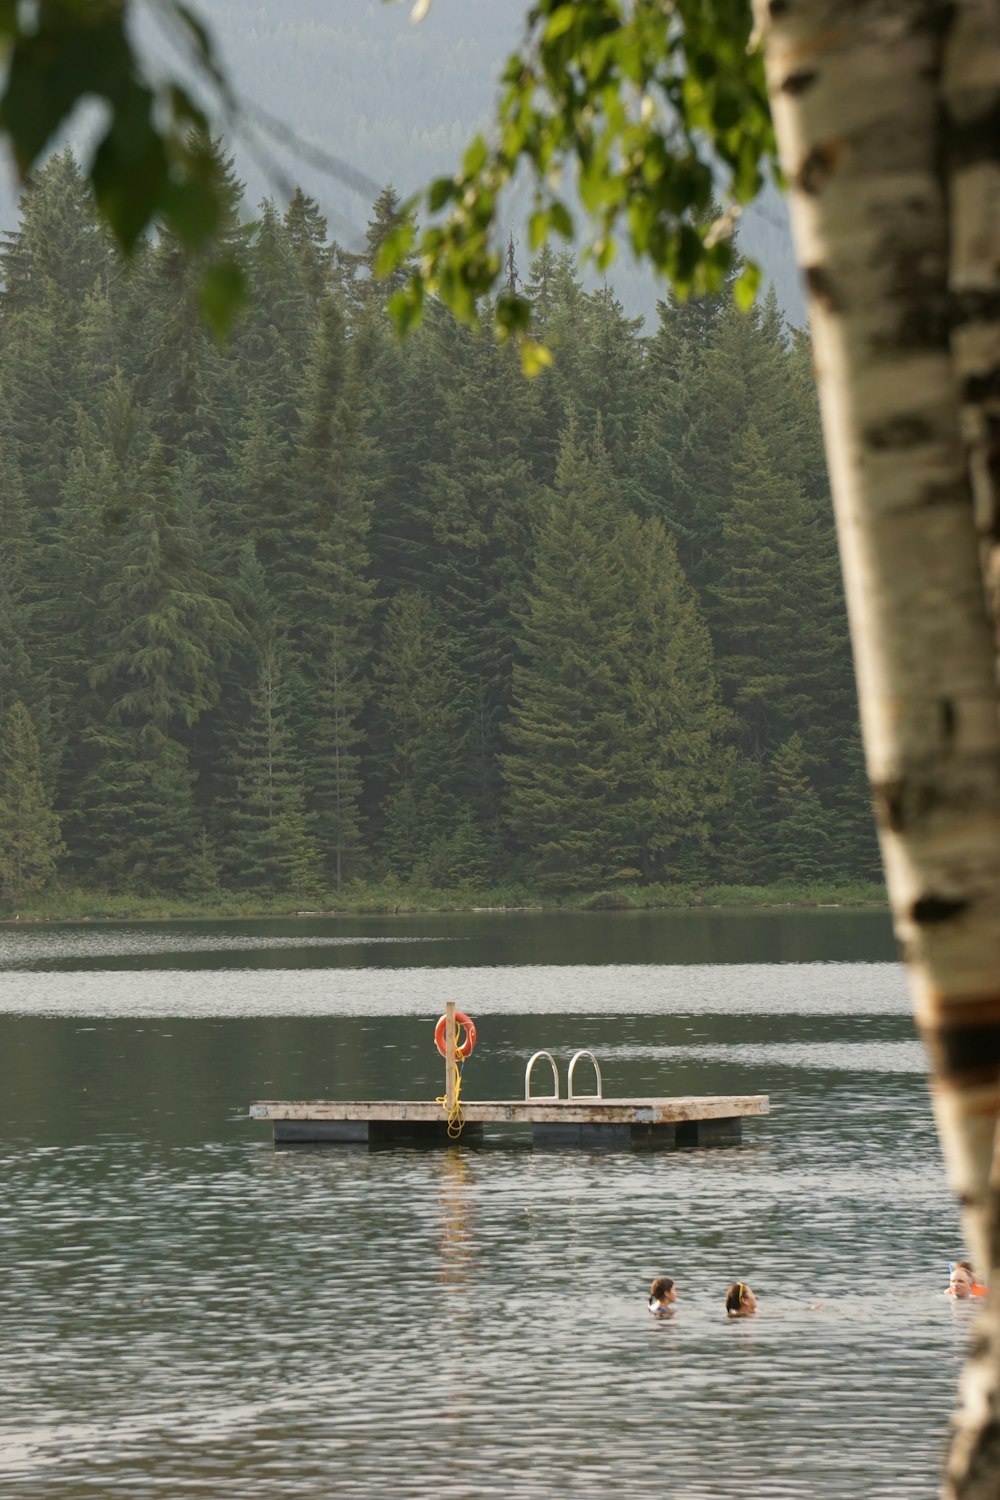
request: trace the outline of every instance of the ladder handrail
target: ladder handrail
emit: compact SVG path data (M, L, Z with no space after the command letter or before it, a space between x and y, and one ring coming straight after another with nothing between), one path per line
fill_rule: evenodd
M568 1067L567 1099L582 1098L603 1099L603 1083L601 1069L596 1056L588 1049L580 1049L573 1056ZM576 1064L581 1057L589 1057L594 1066L596 1078L596 1093L589 1095L582 1095L574 1094L573 1087L573 1076Z
M533 1099L552 1099L556 1100L560 1099L558 1069L552 1054L545 1050L535 1051L525 1067L525 1102ZM542 1057L547 1058L552 1070L554 1089L554 1093L550 1095L532 1096L530 1090L531 1074L535 1063Z

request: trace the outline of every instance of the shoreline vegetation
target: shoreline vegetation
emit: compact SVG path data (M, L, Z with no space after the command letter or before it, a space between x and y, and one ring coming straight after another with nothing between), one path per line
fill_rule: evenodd
M443 913L506 913L530 910L580 912L721 909L841 908L889 910L884 886L873 882L856 881L802 885L787 883L755 886L719 885L651 885L558 893L538 891L526 885L439 890L391 883L354 885L336 894L263 897L231 893L187 898L167 891L161 895L50 890L24 900L17 908L0 906L0 924L85 921L200 920L239 918L411 915Z

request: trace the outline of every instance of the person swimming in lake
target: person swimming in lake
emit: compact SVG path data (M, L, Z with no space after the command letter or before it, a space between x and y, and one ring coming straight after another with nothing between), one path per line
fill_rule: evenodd
M673 1315L673 1305L677 1298L677 1290L675 1282L670 1277L662 1276L656 1278L653 1282L650 1289L648 1304L649 1311L656 1315Z
M963 1260L955 1263L951 1266L949 1285L944 1294L960 1300L985 1296L988 1289L975 1281L972 1265L969 1261Z
M757 1299L751 1288L746 1284L741 1282L732 1284L727 1291L725 1309L728 1316L733 1317L746 1317L754 1314L757 1307Z

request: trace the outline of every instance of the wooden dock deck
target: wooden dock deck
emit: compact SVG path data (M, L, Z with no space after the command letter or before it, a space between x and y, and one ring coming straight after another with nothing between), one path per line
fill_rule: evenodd
M481 1143L487 1126L491 1136L502 1135L504 1128L529 1127L534 1147L556 1147L665 1149L735 1143L742 1138L742 1120L769 1114L768 1095L656 1098L535 1098L513 1101L462 1101L463 1126L459 1142L472 1145ZM275 1143L332 1142L378 1145L419 1144L451 1145L444 1108L436 1101L318 1101L296 1102L264 1101L249 1105L251 1120L272 1122Z

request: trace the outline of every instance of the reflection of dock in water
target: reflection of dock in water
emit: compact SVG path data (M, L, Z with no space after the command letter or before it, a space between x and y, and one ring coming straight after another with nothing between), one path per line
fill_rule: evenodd
M492 1139L515 1127L530 1128L533 1146L621 1149L669 1149L740 1142L743 1119L769 1114L768 1095L658 1098L536 1098L514 1101L461 1101L463 1124L459 1140L464 1144L480 1144L487 1128ZM274 1142L325 1142L377 1145L420 1144L453 1144L441 1104L433 1101L344 1101L281 1102L269 1101L250 1105L251 1119L272 1121Z

